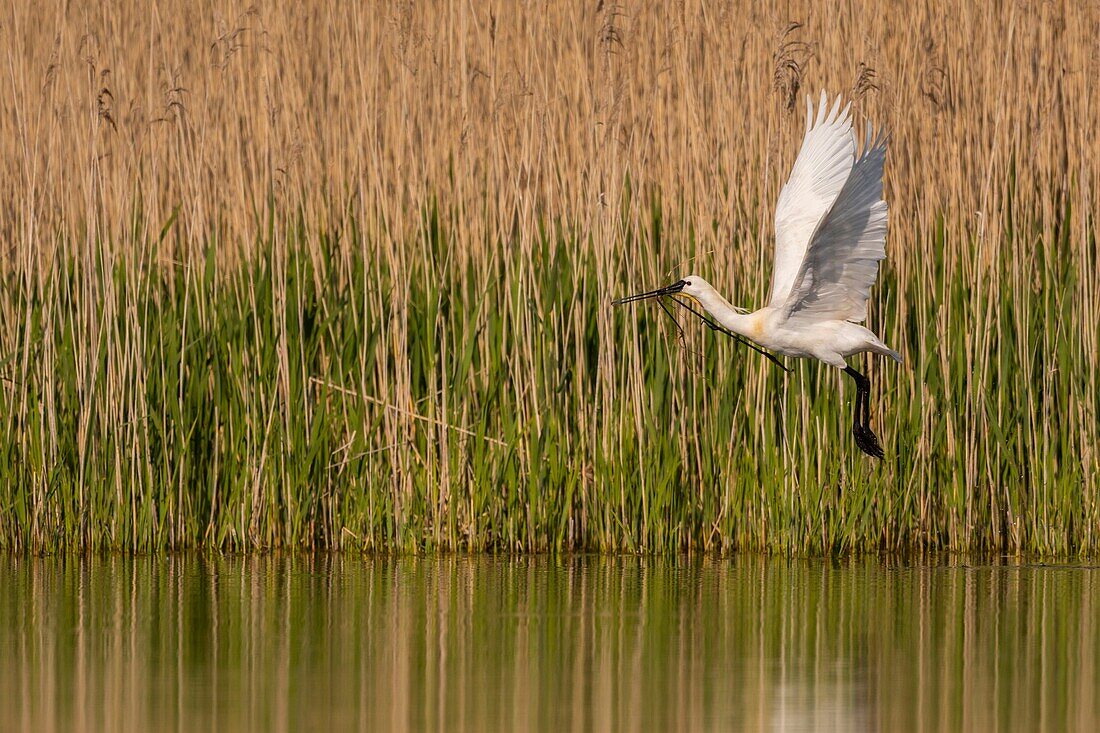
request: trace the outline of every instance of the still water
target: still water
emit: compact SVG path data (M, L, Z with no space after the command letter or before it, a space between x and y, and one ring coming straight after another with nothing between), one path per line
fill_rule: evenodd
M0 559L0 731L194 731L419 730L474 731L837 730L1008 730L1033 731L1100 730L1100 583L1095 568L950 561L909 564L875 560L811 561L743 557L726 560L664 560L600 557L393 559L319 556Z

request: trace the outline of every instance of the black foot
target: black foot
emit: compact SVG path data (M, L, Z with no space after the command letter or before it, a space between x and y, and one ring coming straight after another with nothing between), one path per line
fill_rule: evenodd
M859 425L858 424L853 427L853 433L857 446L865 453L875 458L881 459L884 458L884 452L877 438L869 426Z

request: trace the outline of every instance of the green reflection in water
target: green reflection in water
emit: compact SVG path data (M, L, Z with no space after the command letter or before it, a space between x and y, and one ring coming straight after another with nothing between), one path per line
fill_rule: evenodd
M897 565L867 559L831 562L740 557L729 560L679 561L586 557L506 559L482 558L372 559L326 556L212 558L0 559L0 729L5 730L581 730L1095 730L1100 714L1100 586L1093 568L1014 565Z

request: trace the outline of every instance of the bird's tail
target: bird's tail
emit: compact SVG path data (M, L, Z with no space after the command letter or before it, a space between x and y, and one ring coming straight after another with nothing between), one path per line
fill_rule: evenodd
M884 345L880 345L880 347L875 349L875 352L891 358L899 363L903 363L903 357L897 352Z
M869 332L871 337L871 346L870 350L875 353L889 357L899 363L903 363L902 356L897 352L887 346L873 333Z

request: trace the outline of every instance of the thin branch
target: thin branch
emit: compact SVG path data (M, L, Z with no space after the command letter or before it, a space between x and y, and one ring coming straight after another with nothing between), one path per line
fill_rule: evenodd
M677 304L692 313L705 323L710 329L726 334L738 342L747 346L751 349L764 356L775 365L785 372L790 373L792 370L784 365L778 358L736 333L722 326L710 318L705 314L700 312L688 304L678 299L673 299Z
M679 323L672 312L664 302L665 298L658 298L657 300L658 304L673 323L678 333L678 339L683 347L686 343L686 334L683 328Z
M490 443L504 447L509 447L507 443L501 440L481 435L469 429L424 416L412 411L403 409L383 401L325 381L315 377L311 377L311 382L343 394L356 397L414 419L450 429L466 435L482 439Z

